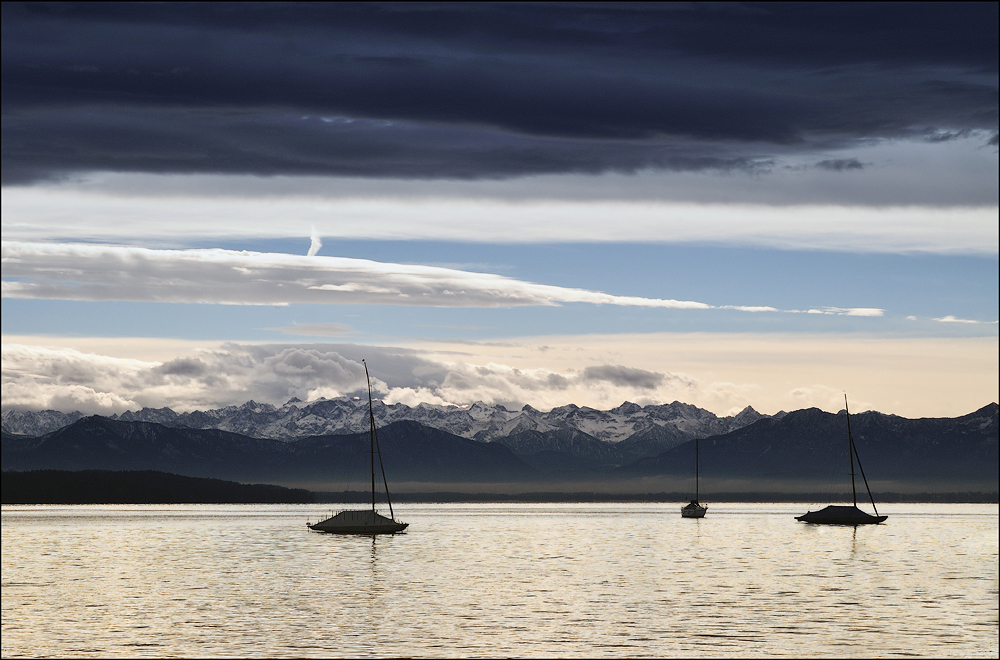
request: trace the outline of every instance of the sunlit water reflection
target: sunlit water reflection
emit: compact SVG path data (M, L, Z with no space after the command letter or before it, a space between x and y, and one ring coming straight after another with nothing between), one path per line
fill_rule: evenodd
M998 506L990 505L899 504L882 506L890 517L884 525L853 528L808 525L793 519L816 504L711 504L706 519L681 519L678 504L407 504L396 506L396 516L411 524L404 534L379 538L329 535L308 531L305 522L329 514L329 505L4 506L2 521L2 656L229 657L634 657L693 656L884 657L889 656L996 657L998 653Z

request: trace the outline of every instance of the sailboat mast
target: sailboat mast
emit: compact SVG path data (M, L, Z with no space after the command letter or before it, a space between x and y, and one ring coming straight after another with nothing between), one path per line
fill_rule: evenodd
M381 453L377 432L373 420L373 430L375 442L375 447L379 457L379 464L383 480L387 502L389 507L390 517L394 519L394 514L384 469L384 465Z
M370 379L364 358L362 361L364 365L366 373L366 379L368 387L370 419L370 448L371 480L372 510L375 513L375 482L374 459L375 445L374 447L375 437L375 426L372 402Z
M855 507L857 506L855 480L854 461L854 445L851 431L849 410L848 406L846 392L845 395L845 410L847 417L849 447L851 468L852 486L852 493L853 503Z
M699 441L696 437L696 496L695 500L699 502Z
M368 373L366 361L362 360L366 371L366 379L368 380L370 423L371 461L372 505L373 512L375 512L375 481L374 458L377 449L379 460L379 464L382 476L388 505L390 512L390 517L394 519L394 514L384 469L380 448L378 445L377 433L373 410L370 380Z

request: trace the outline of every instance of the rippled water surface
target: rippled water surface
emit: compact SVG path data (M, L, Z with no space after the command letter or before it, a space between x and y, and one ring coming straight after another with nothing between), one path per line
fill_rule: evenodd
M119 657L495 657L786 656L790 657L993 656L998 655L998 507L994 505L895 504L879 508L891 517L882 525L853 528L808 525L792 519L817 504L712 504L703 520L681 519L678 504L573 504L402 504L395 513L411 525L404 534L376 538L328 535L308 531L305 522L329 514L329 505L4 506L2 512L2 656Z

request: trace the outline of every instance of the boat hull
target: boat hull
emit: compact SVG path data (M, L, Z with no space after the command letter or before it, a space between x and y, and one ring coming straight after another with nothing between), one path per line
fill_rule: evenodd
M398 523L390 525L348 527L350 526L334 527L324 527L318 524L309 526L312 530L325 533L342 534L372 535L385 534L392 534L403 531L408 527L408 523Z
M796 517L798 521L816 524L849 525L853 526L864 524L878 524L886 520L888 516L875 516L868 514L854 506L829 506L819 511L812 512Z
M680 509L683 518L703 518L707 511L707 507L698 503L697 501L693 501Z
M371 510L354 510L350 511L342 511L327 519L317 523L308 525L311 530L325 533L370 535L385 534L391 534L403 531L408 527L408 523L400 522L383 516Z
M707 512L707 508L703 508L696 510L687 510L682 508L681 512L683 518L703 518Z

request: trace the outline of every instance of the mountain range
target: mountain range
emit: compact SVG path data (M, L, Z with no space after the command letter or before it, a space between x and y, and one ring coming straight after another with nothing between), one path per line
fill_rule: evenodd
M478 402L466 407L423 404L413 407L398 403L389 405L377 399L373 403L373 411L379 428L400 421L412 421L465 438L486 442L523 434L575 431L605 443L617 444L625 457L633 459L665 450L694 438L722 434L741 428L765 416L748 407L735 416L721 418L706 410L684 403L642 406L628 402L606 411L570 404L543 413L527 405L513 412L502 406ZM112 415L110 419L134 422L152 422L175 428L216 429L253 437L289 441L308 436L348 434L367 429L369 411L367 399L341 397L306 403L294 398L280 407L250 401L240 406L230 406L213 410L178 413L168 408L149 408ZM63 413L52 411L31 412L8 410L2 412L2 429L8 433L37 436L59 429L85 416L81 412Z
M2 462L4 470L111 470L128 471L153 470L182 475L264 483L318 483L357 487L366 485L370 469L369 433L309 436L290 441L251 437L222 430L170 427L157 423L118 420L93 415L39 437L2 433ZM502 444L481 442L464 438L405 419L378 429L379 443L386 472L395 480L426 482L468 482L521 481L535 477L538 473Z
M925 486L966 483L984 489L996 489L998 457L998 404L991 404L971 414L955 418L910 419L874 412L851 415L850 424L857 452L857 482L860 489L865 469L869 480L883 484L908 482ZM829 414L814 407L788 413L780 419L762 419L742 429L698 441L700 473L708 481L734 478L785 481L800 479L845 484L850 482L850 463L847 414ZM640 459L615 471L620 474L641 475L688 474L694 459L695 443L689 442L654 456Z
M384 465L392 483L428 484L517 483L541 487L567 483L644 484L672 490L694 481L694 438L699 438L703 489L762 490L835 488L839 493L850 480L846 414L829 414L814 408L767 416L748 408L737 416L723 418L684 403L642 407L628 402L607 412L569 405L543 413L526 406L518 412L479 403L466 408L387 406L379 402L375 407ZM281 407L253 403L210 411L179 414L167 409L147 409L114 417L7 411L3 412L3 470L157 470L192 476L274 483L336 490L356 487L368 478L368 433L355 430L367 427L367 401L336 399L305 404L294 400ZM910 419L871 411L851 416L853 434L869 481L899 490L997 490L998 405L994 403L963 417Z

